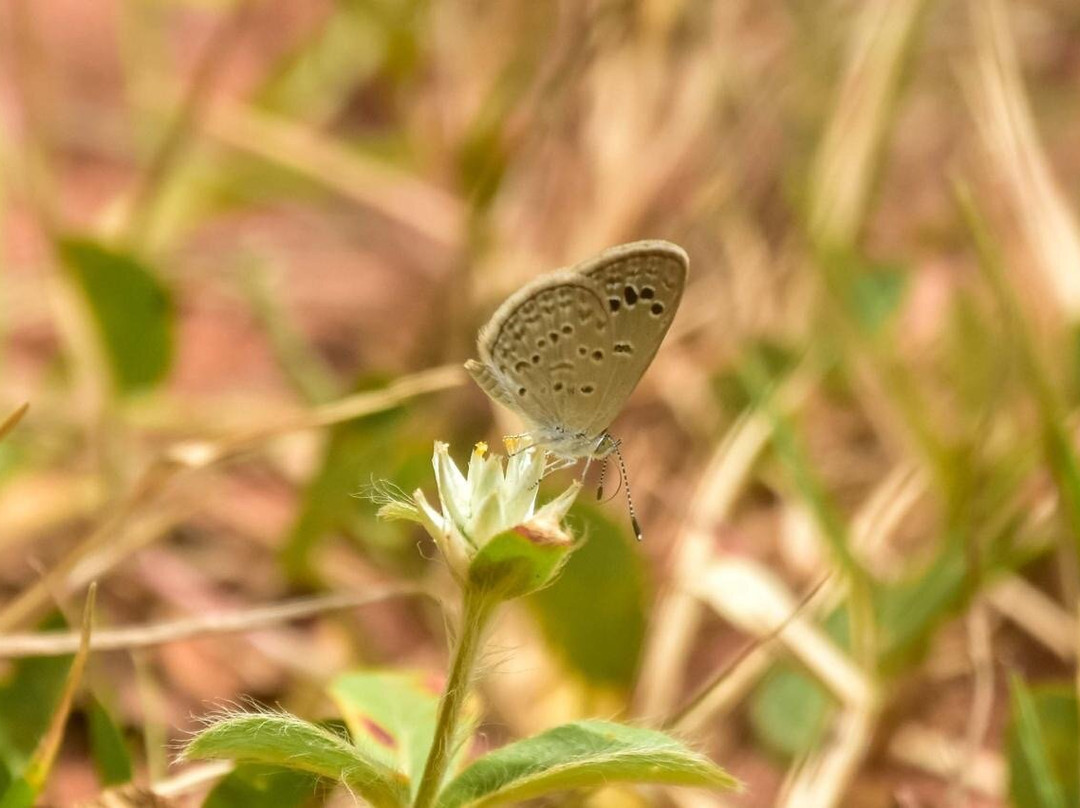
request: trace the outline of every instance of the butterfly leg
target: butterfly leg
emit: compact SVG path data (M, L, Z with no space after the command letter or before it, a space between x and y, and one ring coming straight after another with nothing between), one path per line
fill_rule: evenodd
M548 461L541 475L540 480L533 484L533 488L538 487L541 481L549 475L553 473L572 466L577 463L577 458L572 458L556 457L556 459Z
M577 458L561 458L561 457L549 462L543 473L544 477L554 472L573 466L578 462Z
M581 478L582 484L586 478L590 468L593 458L592 454L586 457L586 461L583 468Z

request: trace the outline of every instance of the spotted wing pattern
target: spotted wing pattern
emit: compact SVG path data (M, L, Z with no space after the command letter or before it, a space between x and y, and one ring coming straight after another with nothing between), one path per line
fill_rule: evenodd
M466 367L481 386L495 399L517 411L544 433L583 431L592 409L587 403L600 397L605 363L611 354L611 325L607 310L590 280L560 272L550 274L526 286L503 304L481 332L478 343L481 362L469 362Z
M683 249L664 241L642 241L615 247L570 269L557 271L528 284L503 303L477 338L480 361L468 361L465 368L491 397L514 410L536 427L540 443L580 436L567 454L585 454L618 414L654 356L676 313L685 283L688 261Z
M597 435L611 424L653 359L673 320L681 299L686 280L688 260L685 252L676 245L662 241L644 241L614 247L575 268L576 272L592 281L602 294L612 325L612 365L605 383L603 406L597 407L585 430Z

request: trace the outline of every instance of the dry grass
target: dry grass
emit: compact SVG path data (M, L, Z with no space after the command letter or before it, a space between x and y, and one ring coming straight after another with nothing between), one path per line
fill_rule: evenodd
M491 744L570 718L620 713L659 725L674 720L751 788L737 797L611 790L580 797L590 805L841 806L1008 805L1010 675L1077 688L1080 498L1076 440L1080 235L1077 225L1080 11L1067 2L883 0L490 4L453 0L373 2L92 3L14 1L0 11L0 404L15 415L0 427L0 631L0 653L97 579L104 638L166 625L207 626L208 616L256 609L258 633L198 638L91 658L88 686L136 742L138 784L153 786L155 721L180 734L203 703L248 693L313 718L324 714L323 680L361 664L443 670L447 634L439 611L415 600L381 602L352 615L279 612L275 605L300 589L352 603L392 585L444 593L448 572L407 529L376 524L370 504L351 496L374 476L411 488L426 483L432 440L472 441L516 430L457 371L491 308L527 278L619 242L654 236L680 242L691 255L691 284L671 335L614 430L623 443L648 540L640 547L607 550L578 573L598 602L627 603L627 616L578 613L560 634L556 600L517 606L498 630L487 687ZM165 380L133 396L112 383L108 350L57 246L79 231L147 265L174 296L176 348ZM57 805L93 799L97 791L85 738L71 729L47 795ZM574 631L629 662L605 679L572 648ZM158 793L197 805L206 781L168 781ZM615 496L607 520L629 530ZM579 517L606 535L594 508Z

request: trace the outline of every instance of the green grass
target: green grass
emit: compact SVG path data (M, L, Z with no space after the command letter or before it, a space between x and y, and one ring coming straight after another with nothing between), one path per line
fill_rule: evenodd
M525 280L619 242L666 237L690 253L690 285L672 332L612 431L621 440L647 540L637 547L620 497L571 512L570 528L588 539L557 584L507 613L484 658L480 708L499 747L559 724L601 718L660 728L678 716L699 730L689 741L749 784L737 806L783 805L776 782L801 799L854 806L872 783L898 795L917 777L935 805L967 787L994 805L1068 805L1076 790L1077 598L1080 587L1080 351L1080 215L1074 49L1080 14L1068 4L946 3L815 3L466 4L449 0L327 4L120 3L112 13L23 3L12 15L11 91L0 99L0 138L0 418L30 405L0 428L0 656L13 656L0 678L0 787L21 783L62 691L68 663L59 656L16 658L20 636L74 623L88 584L96 579L101 629L263 605L303 592L353 592L402 582L444 599L450 576L432 543L409 524L379 522L363 488L383 478L408 493L429 486L432 442L463 448L519 429L455 369L472 354L477 327ZM253 694L314 723L327 718L324 682L351 668L422 668L442 676L452 620L428 598L400 598L372 609L244 634L92 656L43 800L91 799L98 785L144 784L193 724L186 716ZM313 780L250 764L219 783L204 803L215 808L255 804L278 781L294 805L325 801ZM753 560L774 589L689 595L716 562ZM584 779L575 799L613 806L620 797ZM921 757L894 739L918 736L940 744ZM984 609L991 627L988 653L970 627ZM846 663L824 671L812 655L824 646ZM746 613L764 615L754 631L734 627ZM207 781L182 795L201 806Z

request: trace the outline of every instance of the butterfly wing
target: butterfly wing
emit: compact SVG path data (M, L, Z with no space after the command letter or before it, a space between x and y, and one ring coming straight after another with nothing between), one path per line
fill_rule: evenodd
M590 402L601 397L603 362L612 349L610 317L596 287L590 280L572 272L560 271L545 276L527 285L504 302L481 331L478 340L479 362L470 360L465 367L481 387L494 399L516 411L538 428L542 437L565 432L572 434L582 432L592 419Z
M574 414L576 422L584 422L583 431L596 436L610 426L651 362L671 324L681 300L688 268L688 255L678 246L666 241L650 240L626 244L611 248L569 270L589 281L601 296L611 327L610 354L603 360L602 395L592 402L590 410Z

